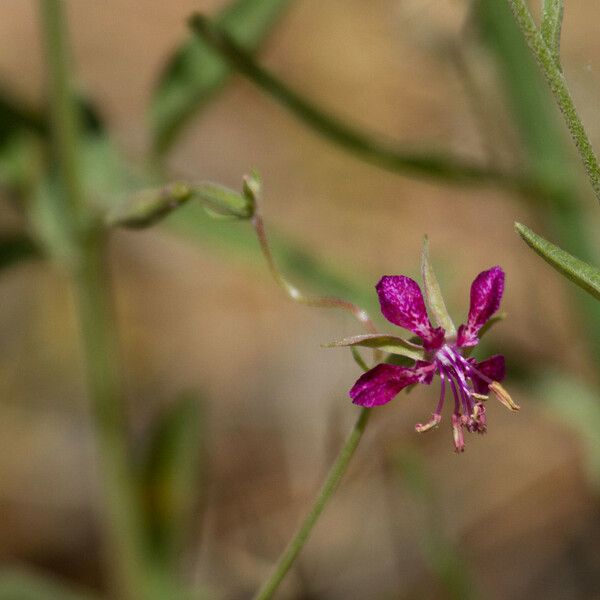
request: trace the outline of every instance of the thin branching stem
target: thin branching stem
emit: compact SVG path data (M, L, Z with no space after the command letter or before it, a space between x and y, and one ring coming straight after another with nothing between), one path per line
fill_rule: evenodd
M257 209L252 219L252 223L254 228L262 251L271 273L276 282L290 298L296 302L312 307L323 308L337 308L351 313L366 329L369 333L376 333L377 331L367 312L358 306L346 300L331 296L309 296L304 294L296 287L289 283L277 267L271 250L265 230L263 220Z
M536 26L525 0L507 0L518 24L548 83L556 102L560 109L579 153L594 192L600 202L600 166L596 155L577 111L560 67L556 60L554 52L547 45L541 33Z
M280 557L272 574L255 595L254 600L267 600L271 598L292 566L304 546L323 511L336 490L342 479L361 439L365 430L370 414L369 409L362 408L355 424L331 469L311 509L287 547Z
M380 138L342 121L303 97L261 66L238 44L225 32L197 13L190 21L193 31L198 35L229 64L311 128L340 147L362 159L388 171L410 175L419 176L454 184L493 185L533 197L543 197L546 192L529 177L479 165L453 155L437 152L420 152Z

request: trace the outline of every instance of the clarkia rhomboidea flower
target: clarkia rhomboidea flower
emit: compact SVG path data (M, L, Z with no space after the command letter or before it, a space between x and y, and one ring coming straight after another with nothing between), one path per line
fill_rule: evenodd
M420 287L413 279L405 276L383 276L376 286L382 313L388 321L413 333L421 339L422 345L388 335L366 335L342 340L334 345L367 346L410 357L415 361L410 367L382 362L363 374L349 392L354 403L369 408L385 404L391 400L404 388L417 383L430 384L436 375L440 378L440 394L438 403L429 422L415 425L418 432L426 432L439 424L446 397L452 395L455 404L451 419L456 452L464 451L464 431L485 433L487 426L485 401L491 391L510 411L519 409L499 382L505 377L505 363L503 355L495 355L481 362L469 357L470 350L479 342L478 334L498 309L503 294L505 278L503 270L498 265L477 275L471 286L469 314L466 323L456 330L446 311L434 273L429 264L426 245L423 256L423 278L429 307L439 326L434 326L430 321Z

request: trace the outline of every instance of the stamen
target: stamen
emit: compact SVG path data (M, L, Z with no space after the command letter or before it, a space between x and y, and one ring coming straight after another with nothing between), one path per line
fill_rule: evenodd
M479 400L485 401L489 399L489 397L488 395L480 394L475 392L471 392L471 396L476 399Z
M441 381L440 397L435 411L432 415L432 417L427 423L423 424L419 423L415 425L416 432L422 433L430 430L438 426L441 420L441 414L445 399L446 380L447 376L441 367L439 373Z
M441 415L433 412L431 420L424 424L419 423L415 425L415 429L418 433L422 433L430 430L438 426L441 420Z
M454 414L452 416L452 423L454 443L456 452L459 453L463 452L465 447L464 440L464 433L463 435L461 416Z
M489 389L495 394L499 401L511 411L516 411L520 410L520 406L516 404L508 393L498 382L492 381L489 385Z
M467 415L471 413L473 409L473 403L471 399L472 391L466 379L462 364L456 359L461 358L455 351L446 346L445 355L451 363L452 367L453 373L457 379L458 390L459 389L464 411Z

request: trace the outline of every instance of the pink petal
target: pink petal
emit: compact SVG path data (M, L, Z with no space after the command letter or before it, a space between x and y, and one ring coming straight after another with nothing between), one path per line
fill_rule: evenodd
M425 347L429 349L438 347L442 344L444 337L444 329L433 327L428 317L423 297L419 286L413 279L403 276L383 276L376 286L382 313L387 320L396 325L411 331L423 339Z
M505 376L505 360L503 355L495 355L477 364L474 360L470 360L478 370L492 380L499 382L503 380ZM475 391L476 392L482 394L488 394L488 383L479 377L473 374L472 379Z
M470 295L470 309L466 325L461 325L458 331L457 342L459 346L472 346L478 343L477 334L481 328L498 309L500 304L504 289L505 276L503 270L497 266L479 274L472 283Z
M351 389L349 394L354 403L366 407L372 407L385 404L394 398L403 388L415 383L430 383L434 372L431 364L420 362L418 366L410 368L383 363L376 366L362 375Z

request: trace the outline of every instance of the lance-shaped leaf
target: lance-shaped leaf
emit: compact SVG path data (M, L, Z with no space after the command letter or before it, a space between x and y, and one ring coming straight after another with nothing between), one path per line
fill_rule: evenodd
M202 485L206 463L204 406L196 394L183 395L157 419L142 466L141 489L143 495L149 550L164 564L173 565L190 539L190 530L198 503L204 492Z
M596 298L600 300L600 270L577 258L536 234L527 227L519 223L515 223L515 229L521 237L534 251L559 272Z
M456 328L447 310L440 288L438 281L429 258L429 241L427 236L424 236L421 260L421 270L426 302L431 316L435 325L443 327L446 332L447 337L454 337L456 334Z
M153 132L153 148L156 155L162 155L169 149L185 125L212 97L231 73L230 67L212 50L201 40L194 35L176 51L167 65L158 82L151 105L151 120ZM214 18L216 22L248 50L255 50L266 35L290 0L237 0L232 2Z
M378 334L365 334L361 335L353 336L324 345L326 347L351 347L358 346L378 349L391 354L401 355L416 360L423 360L425 357L425 352L423 348L406 340L395 336Z

